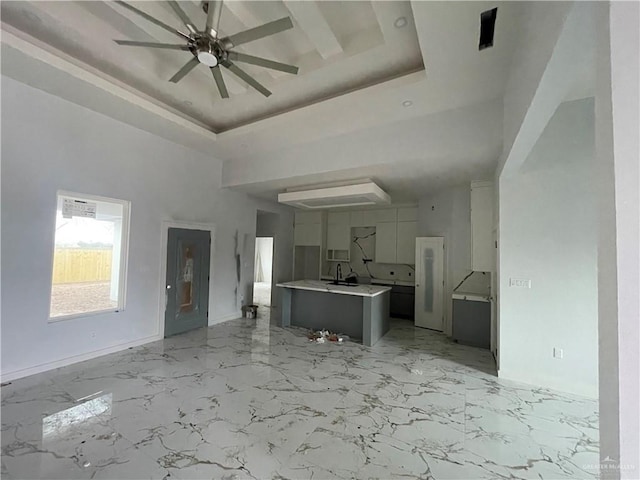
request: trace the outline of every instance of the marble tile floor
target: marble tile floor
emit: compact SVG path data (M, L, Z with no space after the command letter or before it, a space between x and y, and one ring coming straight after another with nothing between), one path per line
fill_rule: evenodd
M394 319L392 329L376 346L368 348L358 344L310 343L301 329L284 329L270 325L268 318L239 319L12 382L2 388L2 479L233 479L423 478L428 479L581 479L598 477L598 402L495 378L493 359L488 351L457 345L441 334L414 328L411 322Z

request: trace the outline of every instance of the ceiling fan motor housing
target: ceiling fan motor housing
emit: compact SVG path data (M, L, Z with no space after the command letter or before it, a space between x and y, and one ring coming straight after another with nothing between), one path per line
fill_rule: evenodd
M217 40L213 40L209 37L205 35L198 35L190 45L190 50L195 57L199 60L199 62L209 67L214 67L221 63L226 57L225 53L221 46Z

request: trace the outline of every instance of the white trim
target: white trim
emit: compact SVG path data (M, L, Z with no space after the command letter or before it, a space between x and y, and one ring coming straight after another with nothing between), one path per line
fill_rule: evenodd
M594 399L598 399L598 384L592 385L581 382L573 383L569 383L565 380L559 380L555 378L543 375L532 375L529 371L525 372L514 371L502 368L498 372L498 378L514 382L555 390L562 392L587 397Z
M233 320L237 319L242 318L242 311L238 311L233 313L221 316L209 323L210 326L213 325Z
M169 107L123 83L112 77L60 51L5 23L1 23L2 42L30 57L43 62L78 79L103 90L116 97L123 99L140 108L212 141L216 140L217 134L192 119L189 119L175 113Z
M214 310L214 292L213 288L214 280L215 228L215 224L187 222L171 220L163 220L161 228L161 249L159 285L158 316L159 317L157 334L162 338L164 337L166 298L166 283L168 232L169 228L176 228L209 231L211 236L209 282L208 327L219 322L212 320L211 315Z
M136 340L85 353L76 355L58 360L23 369L15 370L7 373L3 373L0 381L5 382L16 380L25 377L88 360L124 350L152 342L162 340L162 336L154 335Z
M83 199L104 203L110 203L122 206L122 222L120 240L120 256L118 277L118 307L99 310L94 310L55 317L51 317L51 301L53 293L53 271L55 263L56 237L55 228L53 237L50 276L51 280L49 294L49 300L48 323L52 324L63 321L81 318L88 316L124 312L126 308L126 299L128 272L129 240L130 232L131 201L127 200L84 193L65 190L57 190L56 194L55 203L56 207L55 214L57 216L58 201L63 197L85 200Z

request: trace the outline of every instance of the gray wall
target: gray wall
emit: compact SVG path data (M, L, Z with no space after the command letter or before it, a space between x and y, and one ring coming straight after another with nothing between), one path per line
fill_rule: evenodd
M159 280L161 261L161 226L163 219L216 224L213 288L214 309L210 314L210 323L231 318L238 314L242 302L241 296L252 290L256 209L277 211L283 220L281 234L285 245L292 242L292 216L289 209L253 199L243 194L220 188L221 165L217 160L2 76L2 309L2 378L14 377L104 352L151 340L159 334ZM56 191L60 189L132 201L126 307L124 311L52 323L47 322L51 281L56 200ZM291 269L291 247L282 249L280 260ZM241 258L240 279L236 267L236 237Z
M445 265L446 284L445 293L445 333L451 335L451 318L452 308L451 295L453 290L458 284L471 270L471 231L470 208L470 184L463 185L449 188L421 198L419 202L417 236L443 236L445 240L445 248L446 252Z
M597 291L597 247L596 204L594 190L594 108L593 99L562 103L517 174L500 177L500 376L511 379L597 397L598 380ZM509 278L531 279L531 289L509 287ZM562 361L553 357L553 348L562 348L564 353Z

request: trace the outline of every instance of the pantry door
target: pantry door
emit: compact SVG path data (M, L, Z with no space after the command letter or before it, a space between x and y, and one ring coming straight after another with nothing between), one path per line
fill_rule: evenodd
M416 241L415 286L415 326L439 331L443 331L444 316L444 237L417 237Z

